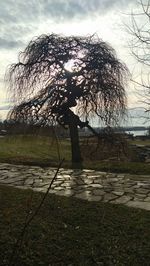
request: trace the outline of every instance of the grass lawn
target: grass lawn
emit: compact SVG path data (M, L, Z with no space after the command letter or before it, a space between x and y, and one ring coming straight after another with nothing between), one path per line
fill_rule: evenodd
M147 146L145 145L150 146L150 140L134 140L129 142L132 144L142 145Z
M109 266L113 265L118 266L128 265L137 266L148 266L150 262L150 212L116 205L100 203L95 203L83 201L74 198L60 197L49 194L43 206L29 227L24 240L23 245L19 253L15 252L17 258L13 265L18 266L42 265L46 266L50 265L55 266L82 266L86 265L90 266L99 265ZM1 253L0 265L8 266L8 260L17 238L20 233L23 226L31 195L31 191L27 190L20 190L12 187L0 186L0 197L1 203L0 218L0 255ZM44 194L33 192L32 210L38 205Z
M34 165L47 166L57 166L59 159L58 152L61 158L65 158L65 163L64 161L63 167L71 167L71 155L70 140L59 140L59 146L56 140L48 137L42 136L32 136L28 135L18 136L20 135L15 136L5 136L4 138L0 138L0 162L14 163ZM118 172L136 174L141 174L150 175L150 164L143 163L137 162L111 162L101 161L93 158L84 160L83 165L84 168L89 168L104 171Z
M68 162L71 155L70 150L70 143L66 141L59 141L59 150L58 152L58 147L56 139L49 138L49 137L25 135L13 135L9 136L5 136L4 138L0 138L0 161L3 162L10 162L36 164L46 164L56 162L58 165L59 155L58 157L59 151L62 158L63 154Z

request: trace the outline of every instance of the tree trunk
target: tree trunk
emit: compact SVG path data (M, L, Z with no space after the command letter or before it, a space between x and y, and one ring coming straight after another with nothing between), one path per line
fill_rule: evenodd
M80 147L79 142L79 138L77 125L73 119L69 122L70 135L71 143L72 159L72 167L75 168L81 169L82 167L82 161Z

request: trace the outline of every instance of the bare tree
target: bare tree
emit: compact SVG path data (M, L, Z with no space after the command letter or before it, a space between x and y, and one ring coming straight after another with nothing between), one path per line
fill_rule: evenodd
M140 0L138 3L140 9L131 13L131 25L126 25L127 32L131 35L130 48L135 59L140 63L142 68L141 75L141 81L137 81L133 80L134 84L138 86L139 95L140 95L140 101L145 104L147 113L148 112L150 112L150 78L149 74L150 60L150 0ZM142 92L140 89L139 91L139 87L141 88L142 86Z
M87 37L66 37L52 34L50 35L43 35L31 41L24 52L19 53L19 63L11 65L9 69L9 87L16 101L16 105L9 114L9 118L29 123L38 123L42 125L53 123L58 123L64 127L68 127L70 131L71 144L72 150L72 162L77 165L82 162L79 143L78 128L88 127L92 130L89 124L89 118L96 115L109 126L116 122L124 114L126 105L126 98L124 86L127 72L126 66L117 59L115 52L110 46L101 40L95 35Z

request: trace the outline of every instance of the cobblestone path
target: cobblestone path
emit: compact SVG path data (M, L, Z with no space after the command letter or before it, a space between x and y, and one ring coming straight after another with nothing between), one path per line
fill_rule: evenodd
M126 174L119 174L109 173L92 170L77 170L63 169L61 168L59 172L57 177L54 182L50 193L54 193L58 195L71 196L90 201L99 201L108 202L116 204L124 204L128 206L145 209L150 211L150 176L142 175L137 175L137 176ZM7 164L1 163L0 166L0 183L13 186L20 188L28 188L32 189L36 191L46 192L52 178L53 178L57 168L53 168L47 167L43 168L36 166L28 166Z

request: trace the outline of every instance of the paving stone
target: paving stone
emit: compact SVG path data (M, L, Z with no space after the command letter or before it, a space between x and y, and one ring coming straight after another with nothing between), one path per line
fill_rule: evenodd
M43 183L39 183L35 182L34 181L33 186L38 188L41 187L42 188L44 186Z
M73 172L73 170L63 170L59 172L64 176L67 175L65 176L70 176Z
M107 178L107 182L111 183L115 183L118 182L118 178Z
M92 192L93 195L97 196L101 196L105 194L105 191L104 191L100 189L94 189Z
M47 183L43 184L43 182L40 187L46 190L48 189L50 184L45 184ZM32 186L34 187L34 183Z
M5 177L1 176L0 177L0 182L4 182L2 181L5 180Z
M91 195L89 191L85 191L85 192L75 194L75 197L78 198L86 200L89 200L91 197Z
M86 178L93 180L94 181L96 181L101 178L99 177L101 176L97 175L93 176L95 175L88 175L88 177Z
M88 175L87 178L93 180L95 180L95 176L91 175Z
M117 174L109 173L110 174L106 174L106 178L108 179L112 179L117 177Z
M135 197L144 199L146 196L146 194L140 194L136 193L135 195L134 193Z
M16 186L20 186L24 185L24 181L18 181L12 184L12 185Z
M124 192L122 191L112 191L112 193L118 196L123 196L124 194Z
M58 191L57 190L56 195L63 196L67 196L67 197L75 195L74 194L74 192L70 190L65 190L63 191Z
M129 181L124 181L124 184L128 184L129 187L133 186L137 184L137 182L135 181L127 180Z
M56 185L56 186L60 186L63 182L64 181L60 181L56 180L52 183ZM49 181L49 183L50 183L50 182Z
M135 191L140 194L145 194L145 195L149 193L149 190L140 188L138 189L135 190Z
M82 195L81 193L79 194L75 194L75 197L80 199L87 200L90 198L86 195Z
M114 200L118 197L116 195L108 193L107 192L104 196L103 200L104 202L108 202L112 200Z
M32 179L27 179L24 181L24 185L33 185L34 184L34 180Z
M23 181L22 180L18 180L17 178L17 180L12 178L11 179L7 178L8 179L1 180L1 183L8 184L10 184L21 183L19 182L23 183Z
M150 212L150 203L148 202L133 201L130 201L125 204L129 207L140 208L145 210L149 210Z
M149 179L150 175L137 175L139 176L135 175L134 178L135 180L137 178L143 182L147 182L147 179L149 182Z
M115 183L113 186L113 188L120 189L124 189L124 186L121 184Z
M51 182L52 180L52 178L43 178L42 181L42 183L47 183L47 184Z
M46 173L42 173L41 177L43 178L41 179L52 179L52 175L49 175L49 174L45 172Z
M42 188L40 188L34 187L33 190L39 192L47 192Z
M113 201L115 203L120 204L124 204L131 200L132 198L132 197L124 195L121 197L120 197Z
M86 184L92 184L93 182L93 180L89 179L87 179L83 182Z
M0 180L4 180L8 178L8 177L4 175L0 175Z
M91 187L96 188L103 188L103 186L99 184L91 184Z
M92 186L87 184L86 186L86 184L82 185L77 185L77 183L74 187L73 185L73 189L77 190L80 189L78 190L82 189L87 190L92 189Z
M88 201L101 201L102 199L102 197L98 195L90 195L88 199Z
M28 189L33 190L33 188L31 187L24 186L22 185L21 187L21 185L17 187L15 185L15 187L19 189L24 189L24 190Z
M113 203L117 203L128 204L140 208L148 209L150 205L150 179L147 175L146 177L141 176L121 174L117 174L101 172L93 170L77 170L65 169L61 168L57 177L50 192L51 193L68 196L74 196L91 201L102 201L102 200ZM4 164L0 164L0 183L6 185L13 186L24 189L34 189L35 191L46 192L48 188L51 181L55 174L57 169L48 167L42 168L40 167Z
M55 194L59 191L53 190L55 189L50 189L49 192L51 194Z
M63 184L60 186L64 189L74 189L78 186L75 184L71 184L70 182L69 186L67 183L67 185Z
M84 185L85 183L82 179L78 179L78 177L76 180L76 184L79 185Z
M84 172L81 171L76 171L72 173L71 176L79 178L78 177Z
M83 171L86 173L91 173L95 172L95 170L89 169L84 169Z
M120 180L119 179L118 184L123 185L125 182L125 180Z
M102 179L97 179L92 182L95 184L102 184L103 180L102 182Z
M65 186L70 186L72 184L73 186L73 183L69 182L65 182L65 180L62 184L62 186L67 187Z
M77 188L73 188L73 191L76 193L80 193L86 191L85 188L81 188L75 187Z
M1 174L5 175L9 173L10 170L0 170Z
M132 189L132 187L135 186L127 183L124 183L123 185L124 189Z
M59 174L58 173L57 178L62 178L63 176L64 179L68 179L69 178L70 180L70 175L66 174L61 173L63 174Z
M106 172L96 171L94 171L96 175L98 175L106 177Z
M88 178L88 175L85 173L81 174L80 173L80 178L85 180L86 179Z
M142 183L141 185L141 189L142 188L150 190L150 184L144 183Z
M124 192L128 193L132 193L130 194L134 193L134 190L132 188L126 188L125 187Z
M7 179L2 179L1 181L0 179L0 183L3 184L12 184L12 182L11 182Z
M141 187L147 186L147 181L146 184L143 180L142 182L137 182L137 185Z
M67 186L62 189L73 189L75 187L71 186Z
M133 196L133 201L138 201L143 202L145 200L143 198L139 198L135 196Z
M104 187L104 191L109 193L112 192L113 188L111 187Z
M35 170L36 171L42 169L41 167L37 166L30 166L30 170ZM28 169L28 166L25 167Z
M149 202L150 202L150 197L146 197L144 200L144 201Z
M53 189L59 191L64 189L61 187L53 187Z
M31 174L25 174L21 176L21 178L28 179L34 179L35 177Z
M117 174L117 178L120 179L124 179L125 178L125 174Z
M19 177L20 177L20 175L15 173L10 173L10 172L6 174L7 178L12 179L16 177L16 178ZM21 176L21 178L22 178L22 177Z
M132 189L136 191L136 190L140 189L140 186L136 184L132 186Z

